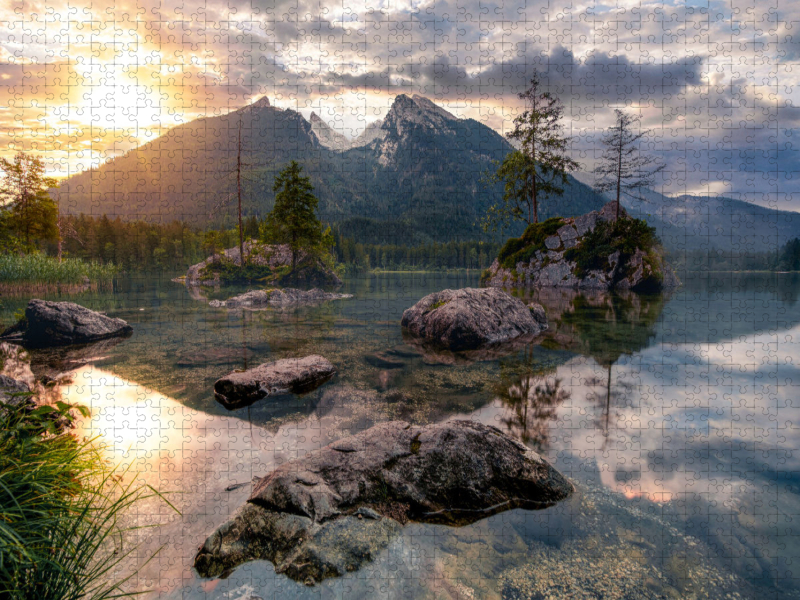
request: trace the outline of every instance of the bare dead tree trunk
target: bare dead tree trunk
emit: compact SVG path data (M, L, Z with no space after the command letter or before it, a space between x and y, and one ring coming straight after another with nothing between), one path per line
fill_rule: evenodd
M617 185L616 204L616 213L615 220L619 219L620 208L621 190L621 182L622 160L623 145L621 139L618 152Z
M237 183L238 205L238 216L239 238L240 260L241 266L244 267L245 263L245 257L243 243L242 203L241 172L241 150L242 146L241 141L241 134L242 122L240 117L238 131L237 173Z

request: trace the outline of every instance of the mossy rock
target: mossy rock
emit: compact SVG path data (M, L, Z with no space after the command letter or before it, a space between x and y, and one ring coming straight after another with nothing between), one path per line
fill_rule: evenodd
M520 262L528 263L538 251L546 251L545 240L554 235L565 223L565 219L558 217L554 217L542 222L529 225L526 230L520 238L512 238L508 240L501 250L498 256L498 261L503 268L512 269Z

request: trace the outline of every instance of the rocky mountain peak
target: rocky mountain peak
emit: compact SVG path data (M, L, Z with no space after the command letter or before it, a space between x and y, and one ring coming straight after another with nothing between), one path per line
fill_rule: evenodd
M250 108L265 108L272 107L268 97L265 95L255 102L250 105Z
M236 111L234 112L243 114L268 108L272 108L276 110L281 110L276 107L272 107L268 97L265 95L260 98L256 101L250 104L244 106Z
M381 127L384 133L384 137L381 143L379 162L385 166L391 163L399 147L406 142L412 142L416 132L424 131L445 134L456 134L454 126L458 123L459 119L427 98L415 94L411 96L400 94L395 98L394 102Z
M384 121L383 129L389 131L395 130L398 135L403 135L409 126L421 126L434 129L442 129L447 127L448 122L458 120L456 117L427 98L415 94L411 97L401 94L396 97L392 106Z
M384 123L383 119L379 119L368 124L362 133L355 138L352 143L352 147L359 147L368 145L373 141L377 139L383 139L386 133L382 128Z
M321 145L333 150L342 151L351 147L351 142L343 135L329 126L321 117L314 112L312 112L309 118L312 132L315 134Z

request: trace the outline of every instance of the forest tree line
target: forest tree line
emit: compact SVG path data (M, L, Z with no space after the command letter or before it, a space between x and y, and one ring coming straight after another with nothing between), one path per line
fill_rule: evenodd
M178 221L166 224L154 223L81 215L63 217L73 233L62 242L64 256L93 260L106 264L112 263L125 271L158 270L181 270L206 258L216 252L236 246L238 239L238 229L203 230ZM386 270L486 269L499 253L500 244L476 241L433 243L423 245L389 244L364 244L351 237L343 236L337 226L332 226L333 252L337 262L344 264L351 273L382 268ZM794 237L776 252L748 253L711 250L687 251L670 255L670 261L678 271L800 271L800 239ZM258 238L259 220L252 216L244 220L245 239ZM55 245L51 243L47 253L55 253Z
M178 221L165 224L142 221L127 221L106 216L71 215L63 217L71 234L62 241L62 251L65 257L73 257L107 264L112 263L124 271L182 270L205 259L212 254L238 245L238 229L203 230ZM394 270L483 269L489 266L499 250L499 244L476 241L437 243L415 246L401 244L365 244L341 235L337 226L332 226L333 245L331 249L337 262L344 264L351 273L379 269ZM243 227L245 239L258 239L260 221L252 215L244 220ZM51 254L55 253L55 244L50 244L46 251Z

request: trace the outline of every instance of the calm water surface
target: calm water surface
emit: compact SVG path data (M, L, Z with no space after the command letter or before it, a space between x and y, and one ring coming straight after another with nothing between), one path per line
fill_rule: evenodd
M398 323L403 310L431 291L477 284L478 275L389 274L349 280L344 288L356 298L298 310L231 311L209 307L206 299L168 280L119 280L114 291L70 297L74 301L127 320L136 328L133 338L67 353L37 354L6 362L5 369L30 379L71 370L71 382L59 388L64 398L90 406L92 418L80 425L80 434L99 438L116 461L168 494L180 515L158 500L141 504L130 521L160 527L140 530L133 566L142 569L131 584L155 597L195 599L358 598L800 598L800 332L800 279L791 275L716 275L693 278L669 297L538 294L552 326L540 342L504 355L446 355L421 352L404 339ZM391 418L424 423L467 418L498 426L540 452L575 483L578 491L570 500L542 511L512 510L462 528L410 523L376 561L353 573L310 588L275 573L270 562L244 564L225 580L202 580L190 568L197 548L249 495L249 486L226 490L337 439ZM339 367L338 378L307 396L269 400L229 412L213 399L212 382L225 373L274 359L319 352ZM0 316L5 323L26 302L4 299ZM242 290L211 290L207 296L223 298Z

